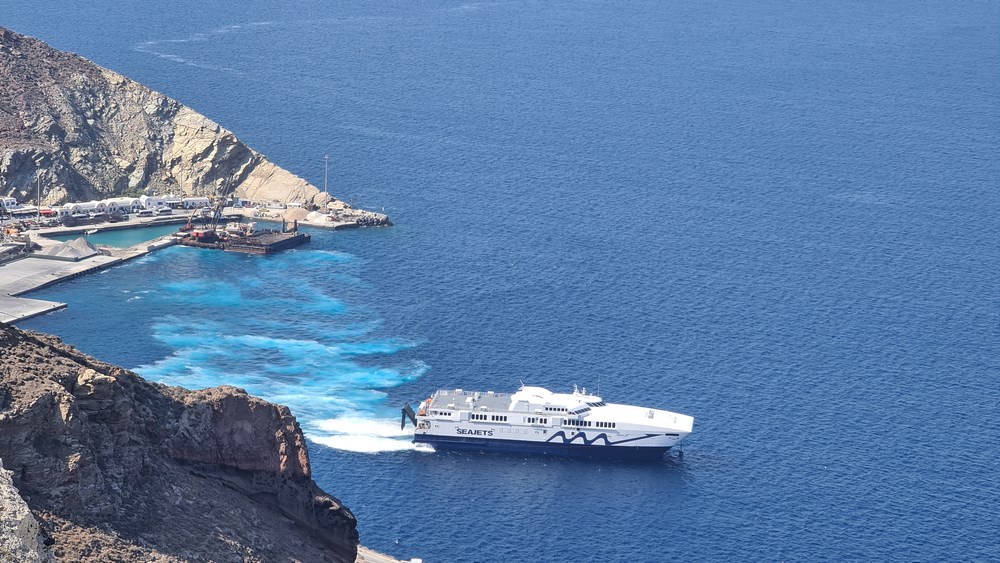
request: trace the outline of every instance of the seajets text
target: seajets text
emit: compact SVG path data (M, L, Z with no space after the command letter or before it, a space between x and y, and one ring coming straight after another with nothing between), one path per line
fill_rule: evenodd
M461 428L456 428L457 433L465 435L486 436L493 436L493 430L473 430Z

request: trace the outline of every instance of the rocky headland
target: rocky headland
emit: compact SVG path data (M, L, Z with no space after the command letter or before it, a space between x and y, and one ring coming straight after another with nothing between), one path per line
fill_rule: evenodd
M36 181L41 187L43 204L54 205L70 201L83 201L150 192L205 196L236 196L256 201L300 202L324 206L331 198L299 177L279 167L237 139L234 134L194 110L117 73L101 67L77 55L57 50L40 41L0 26L0 196L13 196L23 202L36 200Z
M0 325L0 541L0 561L189 561L355 561L359 540L353 513L313 483L304 436L289 409L255 398L233 386L194 391L147 382L132 372L98 361L49 336Z
M303 433L287 408L252 397L234 386L193 391L150 383L133 373L88 356L50 336L20 330L0 323L0 561L392 561L360 546L352 512L314 483ZM74 54L59 51L38 40L0 27L0 195L32 203L39 184L44 205L155 192L181 195L236 196L257 201L298 202L334 209L347 207L243 144L229 131L178 102Z

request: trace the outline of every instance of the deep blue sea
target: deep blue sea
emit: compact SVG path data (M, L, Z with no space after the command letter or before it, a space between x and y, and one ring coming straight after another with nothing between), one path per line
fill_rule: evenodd
M363 544L394 555L434 561L1000 561L1000 3L974 0L799 2L548 1L536 2L185 0L155 3L0 0L0 23L132 77L210 116L280 165L322 186L324 152L331 155L331 192L359 206L388 211L397 226L344 232L314 231L311 244L270 258L174 248L30 295L70 303L65 310L22 323L158 381L197 388L228 383L291 406L309 437L315 479L355 511ZM671 409L695 416L695 434L663 463L635 464L415 452L398 428L399 406L441 388L512 390L522 381L566 392L575 384L600 390L606 400Z

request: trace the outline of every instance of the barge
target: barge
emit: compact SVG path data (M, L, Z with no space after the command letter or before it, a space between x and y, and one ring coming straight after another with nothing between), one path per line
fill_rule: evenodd
M299 232L296 223L291 229L286 230L283 223L281 231L271 229L255 230L255 223L239 224L231 223L223 230L211 229L191 229L186 232L179 233L180 238L179 244L192 247L216 249L232 252L261 255L271 254L309 242L311 238L310 234Z

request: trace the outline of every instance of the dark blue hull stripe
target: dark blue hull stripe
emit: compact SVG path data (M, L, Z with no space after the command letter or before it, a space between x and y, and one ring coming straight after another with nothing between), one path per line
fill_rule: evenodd
M427 443L439 449L486 452L517 453L566 457L577 457L631 460L661 460L669 447L615 446L595 445L587 445L579 443L558 443L492 439L486 440L479 438L451 437L415 435L414 443Z

